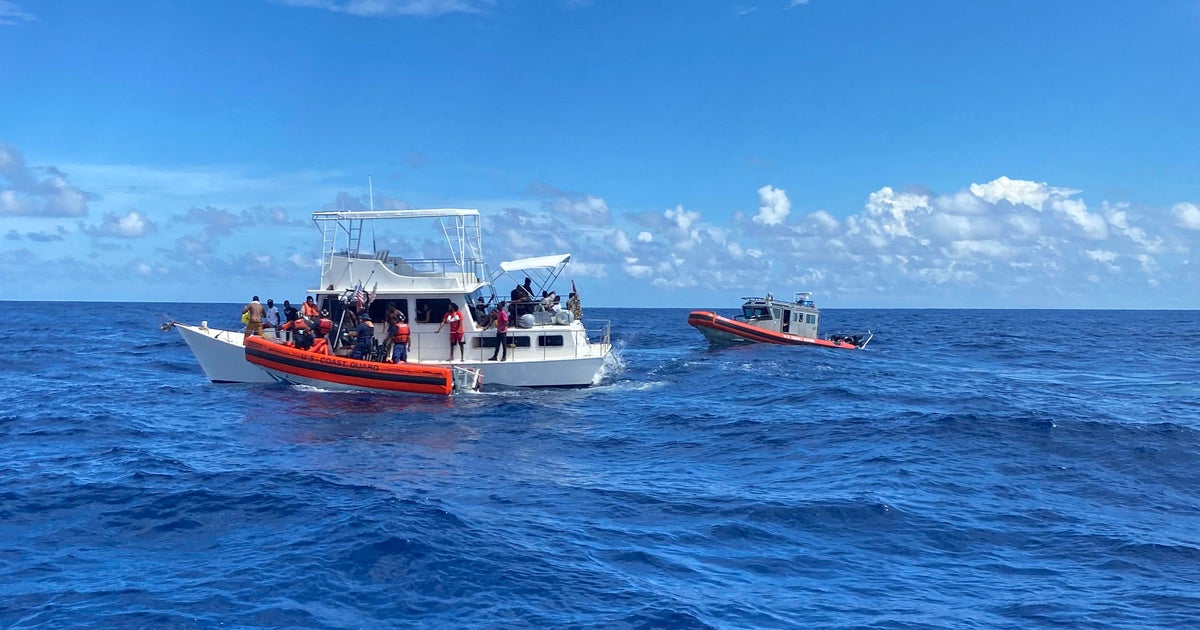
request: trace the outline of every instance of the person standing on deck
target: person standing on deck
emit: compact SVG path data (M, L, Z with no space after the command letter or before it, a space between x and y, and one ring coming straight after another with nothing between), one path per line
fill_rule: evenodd
M579 294L573 290L569 296L567 303L567 307L572 313L575 320L582 320L583 316Z
M263 329L264 308L259 302L259 297L255 295L250 303L243 309L242 313L248 316L247 326L244 332L244 338L255 334L262 336L264 328Z
M272 329L276 338L280 337L279 331L280 325L280 313L278 309L271 298L268 298L265 310L264 321L264 326Z
M496 325L496 347L492 357L488 361L493 361L497 360L497 355L503 350L500 361L505 361L507 354L507 336L509 317L506 307L506 303L502 300L496 307L492 314Z
M465 345L462 320L462 314L455 303L450 303L448 311L445 314L441 323L435 332L435 334L440 332L445 325L449 323L450 345L450 356L449 361L453 361L454 347L456 343L460 351L460 360L465 360Z
M364 359L370 354L372 343L374 339L374 327L372 322L368 316L364 315L354 333L355 337L355 342L351 354L351 358L358 359Z
M395 320L390 323L388 333L391 341L393 345L391 357L393 363L407 362L407 346L409 341L410 329L404 318L403 314L397 310Z
M283 309L283 313L284 323L295 321L299 316L299 311L291 305L290 301L285 299Z

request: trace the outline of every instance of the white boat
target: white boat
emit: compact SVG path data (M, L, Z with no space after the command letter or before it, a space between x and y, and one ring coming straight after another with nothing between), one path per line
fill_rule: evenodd
M377 341L386 341L386 312L392 306L403 312L411 328L408 361L479 369L484 388L495 385L519 387L583 387L599 383L604 367L613 362L608 322L587 322L598 326L599 338L592 340L582 321L575 320L569 311L549 311L536 304L523 307L532 311L510 323L506 361L489 361L495 347L495 332L475 320L470 307L481 297L489 310L510 292L497 290L494 283L518 271L537 279L537 290L549 289L570 261L570 253L502 262L496 274L491 276L483 258L479 214L475 209L414 209L316 212L312 217L323 235L320 287L308 292L333 322L343 322L357 288L373 295L369 308ZM223 330L173 322L212 382L274 382L272 375L246 360L241 330ZM417 220L435 221L440 225L449 249L449 259L405 259L364 243L363 233L373 234L377 223ZM448 331L435 332L449 303L456 303L462 312L465 350L462 360L456 350L452 362ZM336 324L330 345L336 349L341 341Z

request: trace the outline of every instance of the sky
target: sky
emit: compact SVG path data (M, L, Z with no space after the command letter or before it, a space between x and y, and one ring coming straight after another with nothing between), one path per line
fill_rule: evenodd
M0 300L245 302L251 295L297 300L319 282L320 235L310 213L339 208L478 208L487 262L571 252L563 281L575 280L586 307L736 307L744 296L812 291L819 307L1200 309L1200 0L978 0L697 0L686 2L643 0L0 0ZM381 237L394 253L412 258L445 255L441 233L432 225Z

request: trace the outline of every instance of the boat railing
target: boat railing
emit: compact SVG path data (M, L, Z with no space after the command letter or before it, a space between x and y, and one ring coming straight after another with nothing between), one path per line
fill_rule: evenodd
M378 260L388 269L397 275L413 277L439 277L461 273L478 281L483 281L487 276L487 266L484 261L473 259L464 260L461 265L458 261L452 258L431 258L415 259L392 256L386 250L372 254L347 254L343 252L338 253L355 259Z

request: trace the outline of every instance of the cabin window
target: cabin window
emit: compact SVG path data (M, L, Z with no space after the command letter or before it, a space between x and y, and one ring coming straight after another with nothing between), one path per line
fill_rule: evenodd
M449 309L450 299L440 298L436 299L416 299L416 323L440 323L442 319ZM462 305L459 305L461 310Z
M373 323L386 322L388 313L391 307L395 307L404 315L405 321L410 321L411 315L408 310L408 303L407 299L394 299L392 300L376 300L372 302L369 308L369 313Z
M808 324L816 324L816 317L815 315L810 313L806 315L806 320Z
M769 317L769 313L767 307L749 306L744 306L743 311L744 317L749 320L750 319L762 318Z
M772 316L773 319L780 320L782 316L781 309L777 308L773 308L772 310L773 318Z
M477 336L472 343L472 347L481 348L495 348L497 345L495 336L491 335L487 336ZM520 337L508 336L506 343L509 347L527 348L531 346L531 338L527 336Z
M538 347L560 347L564 345L564 339L562 335L544 335L538 337Z

